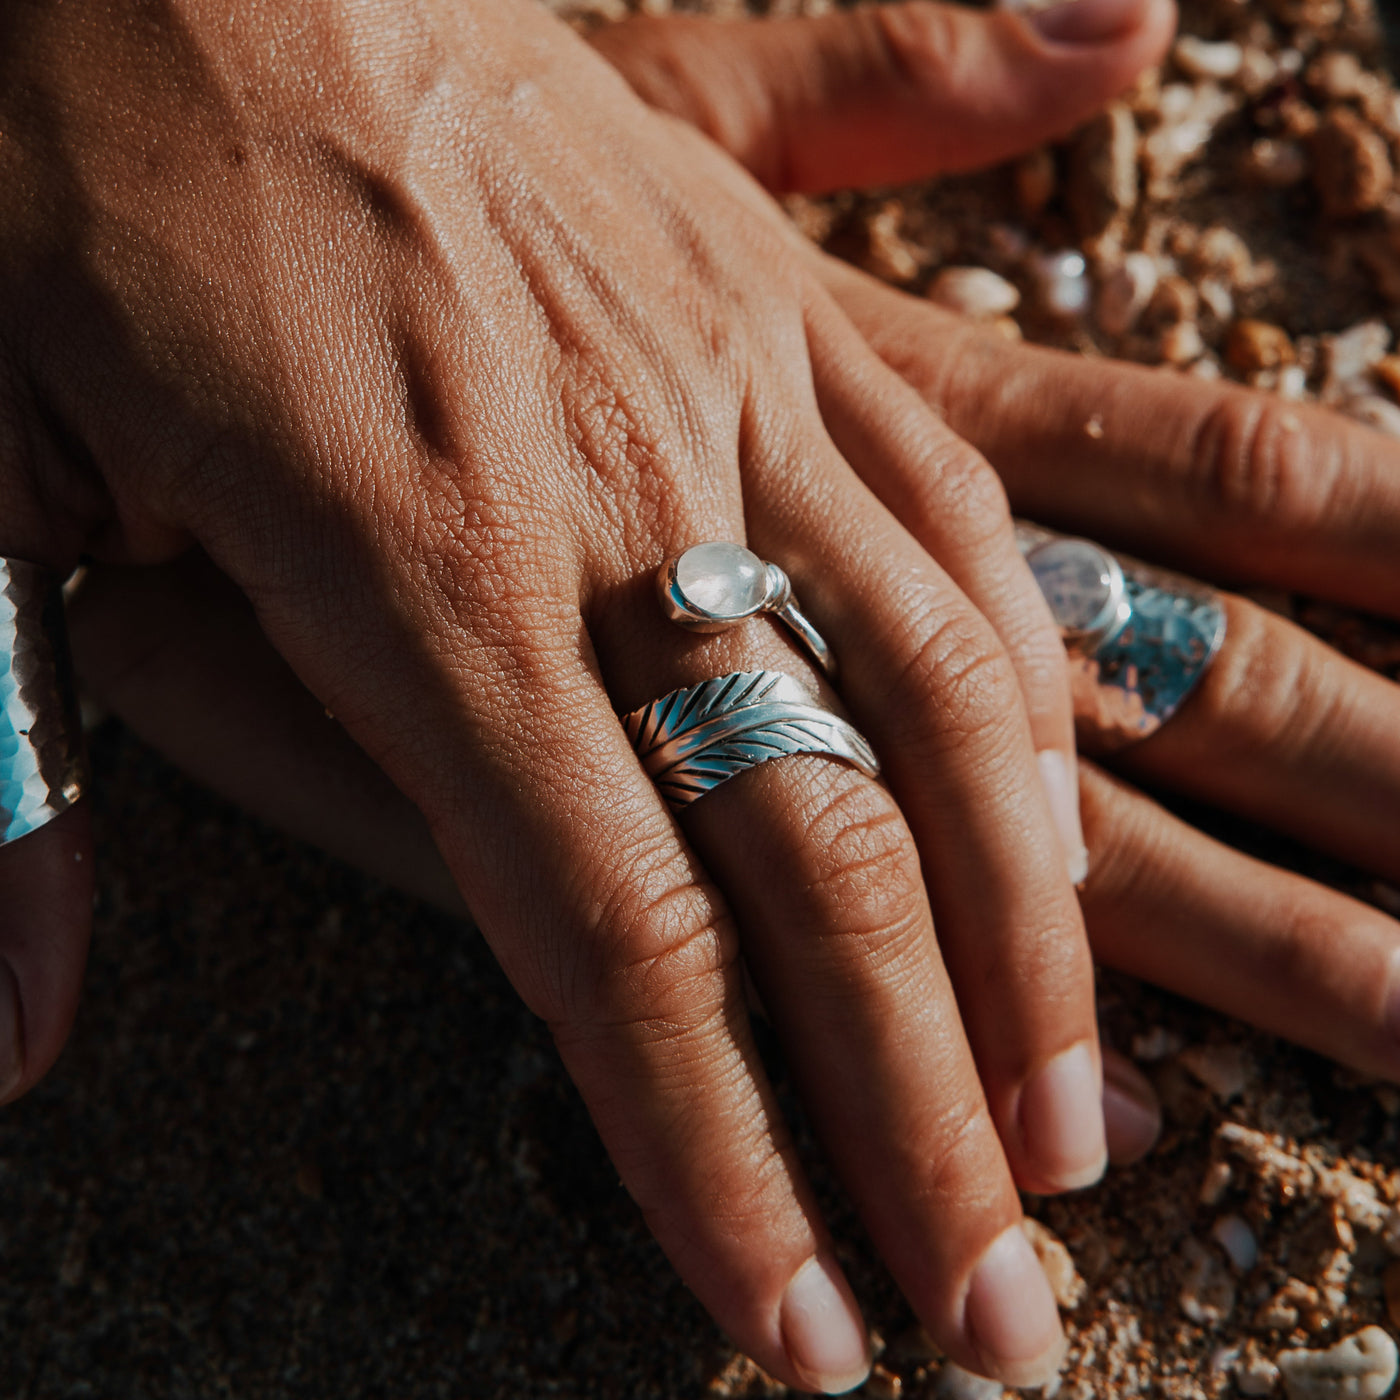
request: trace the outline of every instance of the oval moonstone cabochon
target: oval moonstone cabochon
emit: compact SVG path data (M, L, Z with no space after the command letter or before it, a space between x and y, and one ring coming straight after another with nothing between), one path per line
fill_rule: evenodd
M1106 552L1088 541L1072 539L1056 539L1034 548L1027 561L1058 626L1065 631L1081 635L1094 633L1109 623L1117 601L1114 583L1115 572L1111 558Z
M729 542L709 542L687 549L677 560L674 571L675 583L687 604L697 611L718 619L739 619L751 615L761 607L768 592L767 567L761 559L745 547Z

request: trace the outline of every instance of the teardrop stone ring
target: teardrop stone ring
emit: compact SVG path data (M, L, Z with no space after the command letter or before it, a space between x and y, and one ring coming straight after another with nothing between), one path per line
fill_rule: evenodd
M790 579L781 567L732 542L720 541L698 544L668 559L657 573L658 591L666 617L688 630L707 633L725 630L759 613L771 613L782 621L821 671L834 683L838 665L830 646L801 611L793 595Z

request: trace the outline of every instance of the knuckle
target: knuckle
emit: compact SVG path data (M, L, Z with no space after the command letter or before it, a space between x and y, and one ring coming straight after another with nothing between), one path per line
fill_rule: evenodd
M914 3L905 5L876 7L872 13L877 17L878 31L888 56L888 67L908 81L919 87L947 86L965 67L967 58L966 28L946 6Z
M590 927L574 942L570 960L557 979L557 990L543 1014L550 1021L589 1031L625 1029L651 1044L692 1036L707 1023L725 1015L739 956L738 932L716 898L695 883L688 871L658 861L643 847L615 874L612 891L597 907Z
M804 814L802 846L812 864L805 887L818 928L833 930L846 943L860 946L860 956L869 964L901 959L922 944L928 914L919 862L907 828L891 798L880 787L845 774L840 787Z
M1231 518L1268 522L1274 529L1307 530L1322 524L1331 512L1344 463L1332 438L1305 431L1295 408L1241 389L1225 393L1200 422L1190 444L1191 470L1213 510L1222 510Z
M1013 719L1020 713L1014 702L1020 691L1013 665L986 621L967 605L949 606L946 596L908 603L903 613L906 635L896 652L906 658L892 685L889 713L906 732L899 737L947 751L968 743L984 743L996 750L1010 743Z

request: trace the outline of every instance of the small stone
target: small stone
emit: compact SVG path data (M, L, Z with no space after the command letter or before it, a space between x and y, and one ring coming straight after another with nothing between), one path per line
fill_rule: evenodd
M1188 365L1199 358L1205 351L1205 344L1196 324L1191 321L1182 321L1168 327L1162 334L1159 344L1159 351L1163 362L1177 366Z
M1209 42L1190 34L1179 37L1172 49L1172 57L1177 66L1189 77L1227 80L1239 73L1243 60L1243 51L1240 45L1231 41Z
M1054 156L1050 148L1042 146L1032 151L1015 163L1013 178L1019 210L1024 218L1031 219L1040 214L1054 196L1058 181Z
M1188 1238L1183 1247L1181 1278L1178 1301L1182 1311L1189 1320L1199 1325L1213 1324L1229 1316L1235 1304L1235 1287L1218 1256L1195 1238Z
M1127 217L1136 205L1138 196L1137 127L1131 112L1123 103L1112 103L1078 131L1068 153L1066 201L1078 232L1082 238L1098 236Z
M1258 1258L1258 1242L1250 1225L1238 1213L1219 1217L1212 1228L1211 1235L1221 1246L1238 1272L1245 1273L1253 1268Z
M1301 364L1282 366L1278 372L1278 381L1275 391L1279 397L1294 401L1301 401L1306 397L1307 381L1307 373Z
M1282 1352L1275 1358L1290 1400L1380 1400L1394 1383L1400 1359L1394 1340L1379 1326L1370 1326L1325 1350L1292 1350Z
M1391 331L1380 319L1357 323L1342 333L1321 337L1321 346L1324 374L1321 396L1326 402L1338 402L1365 392L1369 384L1372 370L1387 353L1391 342Z
M1238 106L1240 99L1211 80L1204 80L1194 85L1170 84L1163 88L1159 102L1160 124L1144 138L1142 145L1143 160L1148 174L1148 193L1152 198L1170 199L1176 194L1175 183L1180 172L1203 153L1219 123Z
M1152 322L1170 324L1193 320L1197 316L1199 305L1199 296L1193 284L1180 275L1173 273L1160 278L1149 304L1148 313Z
M1245 159L1243 172L1247 178L1267 187L1277 189L1288 188L1301 182L1308 175L1309 161L1304 147L1296 141L1259 138L1253 142Z
M1228 323L1234 315L1234 300L1228 285L1222 279L1215 277L1205 277L1198 283L1198 292L1201 304L1219 322Z
M926 293L930 300L965 315L980 319L990 319L1006 315L1017 307L1021 301L1020 293L1014 285L990 269L979 267L944 267L934 278Z
M1225 357L1230 366L1245 372L1263 369L1273 369L1293 362L1296 356L1292 342L1286 331L1274 324L1258 320L1243 319L1232 323L1226 338Z
M1383 137L1347 107L1336 107L1325 115L1312 138L1313 179L1325 212L1334 218L1348 218L1379 208L1393 184L1394 176L1387 145Z
M1076 251L1065 250L1057 252L1032 254L1028 261L1028 268L1035 280L1041 303L1049 314L1065 320L1078 319L1087 309L1090 298L1090 285L1083 256Z
M1159 1025L1150 1027L1147 1031L1134 1035L1131 1045L1131 1052L1134 1059L1144 1063L1154 1063L1168 1058L1178 1053L1182 1047L1182 1037L1177 1033Z
M1159 273L1156 261L1147 252L1128 252L1120 264L1104 278L1100 286L1095 306L1096 323L1108 335L1122 336L1132 329L1150 302L1158 284Z
M1255 1328L1262 1330L1290 1331L1299 1325L1300 1319L1317 1312L1321 1299L1317 1289L1295 1278L1290 1278L1257 1312L1254 1319Z
M902 233L903 207L897 200L891 200L877 208L865 221L866 245L861 260L866 269L881 279L895 283L907 282L916 278L922 267L916 248L904 238Z
M1254 263L1248 246L1240 236L1229 228L1216 224L1202 231L1190 250L1190 262L1196 273L1220 276L1232 287L1238 287L1250 281Z
M1217 1160L1212 1162L1205 1172L1198 1195L1199 1202L1207 1206L1214 1206L1220 1202L1231 1185L1233 1174L1228 1162Z
M1307 84L1329 101L1343 101L1361 97L1367 86L1365 80L1366 76L1357 57L1352 53L1340 50L1331 50L1322 54L1309 66L1306 76Z
M899 1400L903 1393L903 1383L901 1377L881 1364L876 1362L860 1393L871 1400Z
M1240 67L1236 77L1236 86L1249 97L1260 97L1278 78L1281 71L1279 63L1267 50L1256 45L1245 45L1242 50Z
M767 572L762 560L744 547L725 541L700 544L685 551L675 563L676 583L687 602L698 610L717 618L739 618L750 614L760 607L767 594Z
M1235 1384L1243 1395L1256 1397L1270 1395L1279 1383L1280 1375L1278 1367L1268 1358L1256 1355L1241 1361L1235 1368Z
M1032 1246L1049 1282L1057 1303L1062 1309L1073 1310L1083 1300L1086 1290L1085 1282L1076 1271L1073 1259L1064 1243L1047 1227L1034 1218L1026 1217L1022 1223L1023 1230Z

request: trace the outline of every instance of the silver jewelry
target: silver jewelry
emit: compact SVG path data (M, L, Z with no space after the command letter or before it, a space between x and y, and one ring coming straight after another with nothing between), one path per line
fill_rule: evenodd
M762 612L772 613L786 624L812 660L832 682L837 678L837 663L829 645L798 607L789 578L780 566L764 561L747 548L724 540L696 545L666 560L658 573L658 589L665 615L678 625L697 632L718 632Z
M739 772L778 757L802 753L818 754L846 761L871 778L879 776L879 763L867 740L843 718L816 704L806 687L792 676L774 670L734 673L673 691L622 717L623 727L647 770L674 810L679 810Z
M1226 614L1216 591L1194 580L1111 553L1095 542L1056 534L1040 527L1017 522L1018 543L1059 627L1070 659L1076 719L1084 737L1100 750L1120 748L1149 736L1174 714L1217 656L1225 636Z
M61 589L51 574L28 563L0 558L0 845L8 844L43 826L78 800L83 790L81 729L69 665Z

